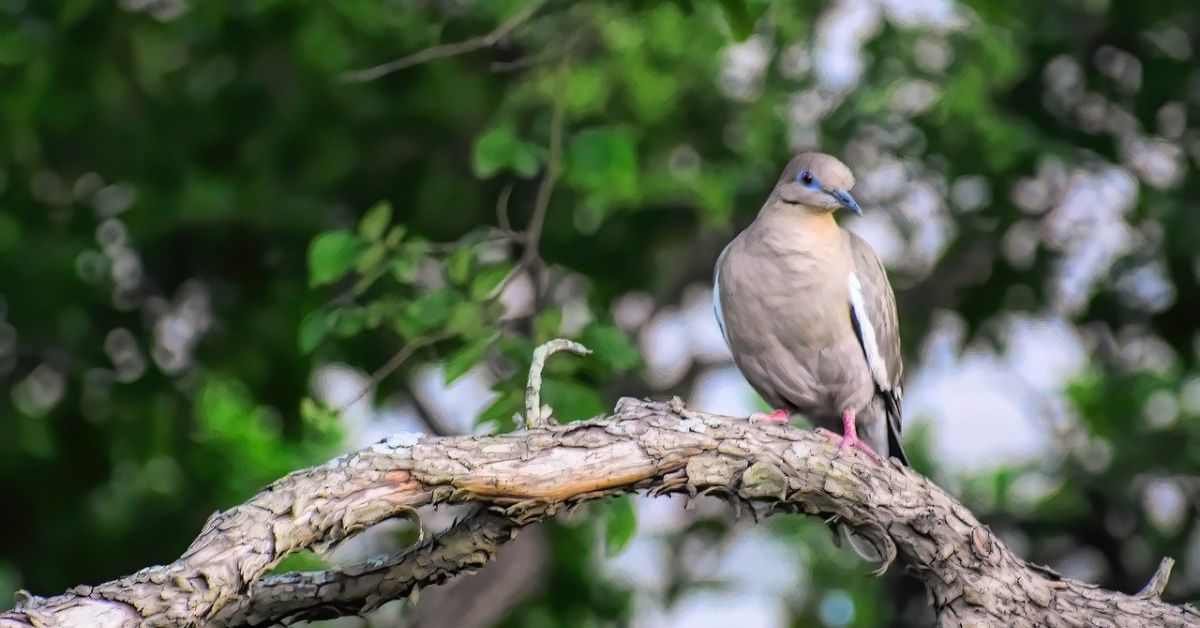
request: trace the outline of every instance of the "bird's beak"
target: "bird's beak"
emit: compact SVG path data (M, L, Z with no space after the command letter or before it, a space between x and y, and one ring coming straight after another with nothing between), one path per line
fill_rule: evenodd
M862 208L854 198L847 192L839 189L831 188L825 188L824 191L831 196L838 202L840 206L849 210L860 216L862 215Z

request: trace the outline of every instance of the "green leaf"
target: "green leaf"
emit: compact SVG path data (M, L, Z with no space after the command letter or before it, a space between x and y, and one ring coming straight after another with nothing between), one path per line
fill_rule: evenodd
M478 138L474 147L472 164L475 175L479 178L484 179L489 178L498 172L508 164L515 144L517 140L513 130L507 126L502 126L491 129Z
M566 79L567 84L563 94L566 108L574 114L581 114L602 111L609 99L612 83L604 69L599 66L582 66L572 68Z
M487 351L497 338L498 334L491 335L468 343L450 356L447 360L444 367L444 374L445 384L449 385L461 377L485 357Z
M358 229L360 235L366 240L373 241L382 239L392 217L393 209L388 201L379 201L361 219Z
M605 543L607 556L612 557L617 555L626 548L636 533L637 527L637 518L632 499L629 495L621 495L606 502L603 517L605 528Z
M503 335L498 345L501 353L523 377L527 373L532 361L532 354L536 347L531 338L523 335ZM522 378L519 386L523 389L525 383ZM554 360L550 360L548 364L553 365ZM569 356L560 356L564 358Z
M355 43L342 28L339 21L319 18L314 12L311 18L298 25L296 33L299 56L298 60L306 67L311 67L324 72L331 73L344 69L351 61L350 56Z
M469 292L472 299L480 301L491 297L493 292L513 270L513 265L507 262L482 267L472 280Z
M328 313L322 310L317 310L306 315L299 326L298 341L301 352L305 354L311 353L321 342L330 330L331 326Z
M308 550L301 550L288 555L272 569L267 574L283 574L293 572L306 572L319 571L328 569L328 564L312 551Z
M484 309L481 304L467 301L463 301L454 307L449 317L446 327L448 331L469 338L478 337L484 328Z
M518 388L501 393L477 418L476 425L489 422L496 423L504 432L514 427L512 420L514 414L522 412L524 405L524 392L522 388ZM514 382L513 386L520 386Z
M718 0L735 40L744 40L753 34L755 24L765 11L767 7L767 2L756 2L752 0Z
M622 330L611 324L593 322L584 329L581 340L583 344L594 351L594 358L615 371L620 372L627 371L639 365L641 361L641 356L637 347L632 341Z
M540 159L538 149L533 145L521 142L516 145L510 160L510 164L513 171L519 176L526 178L530 178L537 174L540 167Z
M635 111L642 122L649 124L658 122L678 109L677 97L679 88L677 79L669 73L658 71L648 64L640 64L631 68L629 77L630 95Z
M322 426L331 424L336 425L338 422L337 414L332 410L321 403L309 397L304 397L301 402L300 411L301 418L304 422L313 426Z
M452 309L460 300L459 296L452 291L447 289L433 291L424 295L406 305L395 322L396 330L403 336L410 339L418 337L430 331L441 328L446 322Z
M392 276L399 284L411 284L416 280L418 268L412 259L404 257L400 257L393 260L389 266Z
M373 329L378 327L386 321L389 321L401 311L403 302L393 299L385 299L372 300L372 302L365 306L366 316L365 325L369 328Z
M404 244L400 250L399 255L395 257L389 266L393 278L400 284L410 284L416 281L422 263L430 253L430 246L428 242L418 239L414 239Z
M456 285L464 285L470 276L474 255L473 247L469 246L463 246L454 250L447 260L446 265L448 279Z
M571 380L548 377L543 379L542 402L552 406L554 415L561 423L589 418L604 413L606 407L597 391L590 387Z
M598 127L581 131L573 136L567 151L567 161L566 178L568 182L599 198L609 200L630 200L636 197L638 186L638 165L636 141L632 133L627 129L620 127Z
M520 140L510 125L506 124L490 129L478 138L475 144L472 157L472 167L476 177L484 179L489 178L506 168L510 168L523 177L530 177L537 173L540 163L539 147Z
M396 225L389 230L385 238L385 245L390 248L395 248L400 245L404 237L406 230L403 225Z
M376 242L367 247L358 257L356 264L356 270L361 274L367 274L376 269L385 259L387 255L387 249L385 245L379 242Z
M91 10L95 4L94 0L67 0L61 4L59 12L59 23L65 26L72 26L87 15Z
M355 234L345 230L338 230L323 233L317 236L311 244L308 253L310 286L316 287L336 281L353 268L363 243Z
M332 316L332 326L335 333L342 337L349 337L354 336L361 332L367 325L368 315L366 308L358 307L345 307L335 311Z
M562 317L562 312L561 308L551 307L544 310L535 317L533 325L535 342L539 345L559 336L561 327Z

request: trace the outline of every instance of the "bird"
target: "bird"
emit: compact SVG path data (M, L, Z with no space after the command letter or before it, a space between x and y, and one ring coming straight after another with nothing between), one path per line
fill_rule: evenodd
M713 302L717 323L738 369L773 411L751 415L751 421L788 422L792 414L801 414L832 438L840 440L836 456L848 449L860 450L879 463L889 456L908 466L901 442L903 364L895 296L883 264L869 244L856 234L839 226L833 215L841 209L862 215L862 208L849 192L856 182L850 169L834 156L810 151L791 158L754 221L729 242L717 259L713 279Z

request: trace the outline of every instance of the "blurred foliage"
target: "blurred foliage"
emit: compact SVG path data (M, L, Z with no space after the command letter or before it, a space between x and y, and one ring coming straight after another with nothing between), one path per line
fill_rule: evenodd
M479 429L511 430L532 349L551 336L573 336L597 351L590 359L559 355L548 364L544 398L564 420L593 416L635 389L643 357L610 312L622 294L648 294L659 308L677 305L689 285L706 282L723 241L751 219L793 146L807 140L837 154L868 139L947 181L982 175L993 191L985 208L951 212L950 241L927 268L895 268L911 372L937 312L956 311L979 342L1002 343L993 326L1011 312L1045 312L1054 301L1048 282L1062 251L1036 243L1029 259L1007 256L1004 242L1036 218L1007 192L1054 160L1091 165L1132 162L1129 139L1046 96L1052 64L1074 63L1076 85L1121 128L1160 129L1178 107L1187 121L1200 118L1196 65L1200 9L1185 0L919 3L959 10L966 27L938 30L889 15L865 41L863 74L807 129L790 120L819 104L794 98L817 84L820 21L844 3L707 0L546 3L495 46L407 67L370 82L346 81L346 72L489 32L527 6L525 2L395 2L391 1L196 3L174 0L40 3L0 1L0 382L0 470L9 516L0 520L0 606L16 585L44 594L176 558L211 511L234 503L291 469L328 458L347 445L339 410L311 386L310 376L322 364L347 363L379 375L372 400L407 394L405 376L420 364L439 363L447 384L479 368L491 375L495 399L478 417ZM1061 457L968 479L946 477L914 433L916 467L955 487L981 516L1035 562L1075 565L1082 550L1099 585L1139 589L1162 554L1182 558L1170 596L1200 598L1194 551L1200 404L1186 405L1168 422L1148 423L1146 407L1199 394L1193 341L1200 291L1194 243L1200 238L1194 132L1179 132L1184 176L1169 184L1141 181L1131 221L1156 238L1122 252L1113 274L1153 261L1164 269L1174 298L1155 310L1123 298L1117 280L1099 283L1073 318L1081 329L1100 329L1092 369L1068 391L1077 422L1061 431ZM549 525L553 558L542 592L511 611L503 626L616 625L630 616L635 594L597 568L605 552L620 552L637 527L631 502L623 500L593 511L597 520ZM923 625L924 597L909 579L865 577L867 568L832 546L821 523L781 517L770 525L805 558L807 590L787 601L794 625ZM743 84L729 74L749 36L768 49L767 65ZM1131 359L1120 345L1132 333L1173 349L1165 367ZM1153 489L1182 496L1186 517L1165 521L1145 506ZM895 104L914 79L938 86L929 106L907 114ZM727 521L700 520L671 543L728 535ZM1136 86L1098 59L1125 50L1136 62ZM666 603L704 583L674 571ZM922 219L898 221L905 242L921 238ZM783 59L792 42L805 42L806 65ZM511 284L529 303L508 304L501 289Z

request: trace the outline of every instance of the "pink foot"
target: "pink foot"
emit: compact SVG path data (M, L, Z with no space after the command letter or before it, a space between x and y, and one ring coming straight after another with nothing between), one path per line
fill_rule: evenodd
M786 410L780 409L776 409L768 413L755 412L749 416L750 422L755 422L778 423L785 424L789 422L790 415Z
M868 455L868 457L877 462L882 462L882 458L866 443L858 438L857 433L855 419L855 413L851 410L845 410L842 417L843 423L843 433L837 455L840 456L842 452L848 448L854 448Z

